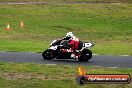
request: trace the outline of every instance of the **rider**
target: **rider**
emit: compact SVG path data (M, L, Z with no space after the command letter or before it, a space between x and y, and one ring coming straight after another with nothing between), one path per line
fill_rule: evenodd
M77 56L79 55L76 54L76 50L80 50L82 48L83 44L83 42L78 39L80 38L75 37L72 32L69 32L67 33L65 38L62 39L64 40L68 40L68 41L70 48L70 49L66 51L68 52L73 52L72 56L70 57L74 57L79 58Z

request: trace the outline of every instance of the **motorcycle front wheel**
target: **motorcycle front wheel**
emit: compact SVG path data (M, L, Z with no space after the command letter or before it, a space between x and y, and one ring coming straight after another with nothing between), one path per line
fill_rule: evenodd
M54 59L54 56L52 50L46 49L48 50L46 50L42 53L42 57L43 55L44 60L49 60Z
M77 59L80 61L87 61L91 59L92 57L92 52L88 49L84 49L81 54L81 56Z

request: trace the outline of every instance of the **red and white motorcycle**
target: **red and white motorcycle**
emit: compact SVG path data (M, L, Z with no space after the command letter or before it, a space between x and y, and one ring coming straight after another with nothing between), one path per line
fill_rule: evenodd
M91 59L92 57L92 53L90 49L90 48L94 46L94 44L90 42L81 42L82 46L79 50L77 50L74 52L69 52L71 51L67 52L63 52L64 49L69 49L69 47L70 49L69 44L67 40L63 40L57 39L59 40L53 40L51 43L49 48L42 53L43 58L46 60L50 60L55 58L58 59L73 59L77 60L78 59L80 61L87 61ZM74 56L75 53L77 56Z

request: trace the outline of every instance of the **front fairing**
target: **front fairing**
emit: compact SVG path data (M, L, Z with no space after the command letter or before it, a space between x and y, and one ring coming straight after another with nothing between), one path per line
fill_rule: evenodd
M61 41L62 40L53 40L50 45L51 46L53 46L60 45Z
M52 46L48 49L54 50L57 50L57 46L58 48L57 44L56 46Z

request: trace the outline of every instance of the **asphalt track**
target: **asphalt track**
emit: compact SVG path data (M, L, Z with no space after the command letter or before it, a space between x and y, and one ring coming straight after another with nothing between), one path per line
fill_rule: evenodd
M68 60L64 59L58 60L57 59L51 60L44 60L42 56L41 57L41 53L40 53L24 52L0 52L0 62L8 62L23 63L31 63L44 64L53 65L57 64L70 65L76 65L89 66L93 65L91 66L98 66L105 67L118 68L116 67L123 68L132 68L132 56L117 56L101 55L93 55L93 58L87 62L82 62L76 61L72 59L66 59Z

